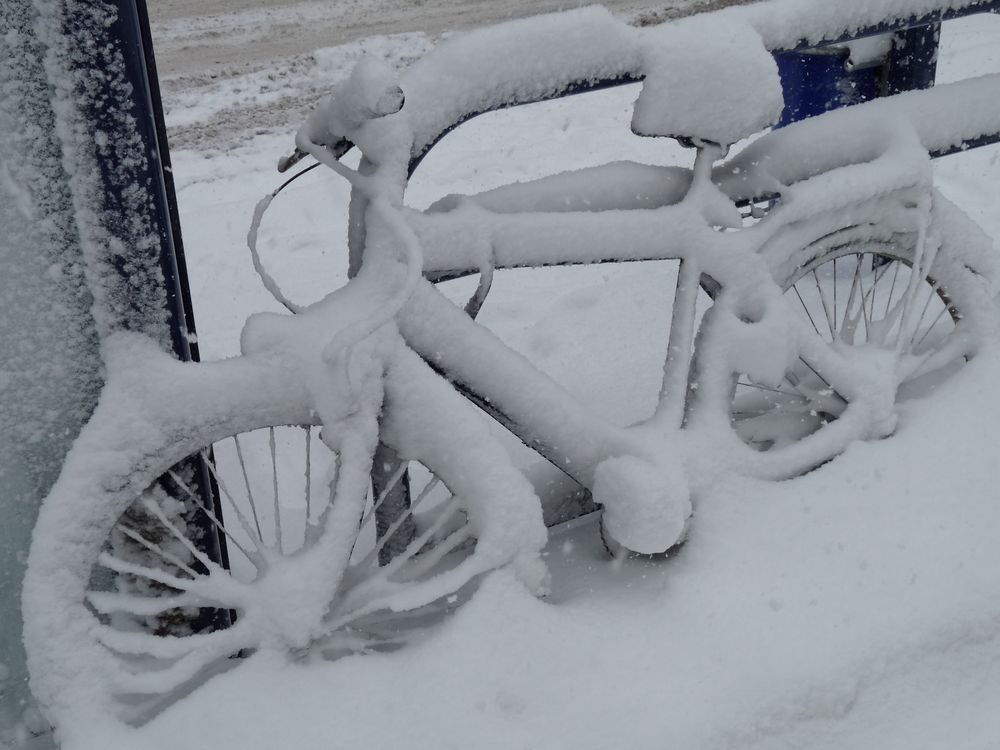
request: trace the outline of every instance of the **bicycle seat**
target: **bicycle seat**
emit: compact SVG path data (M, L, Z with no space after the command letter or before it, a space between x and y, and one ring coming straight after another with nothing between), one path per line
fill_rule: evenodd
M642 66L645 77L640 94L635 104L631 127L635 134L645 136L665 136L712 142L727 146L769 126L778 120L783 108L782 90L776 63L757 32L746 24L714 18L709 21L698 16L645 30L641 46Z

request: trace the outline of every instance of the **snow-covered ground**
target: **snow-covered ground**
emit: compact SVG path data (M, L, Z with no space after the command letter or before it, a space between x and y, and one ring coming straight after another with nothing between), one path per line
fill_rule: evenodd
M843 456L806 476L777 484L724 478L700 499L690 540L670 560L610 562L591 522L555 531L545 555L553 574L553 595L536 601L503 572L489 577L471 601L426 640L401 652L306 664L252 658L168 710L142 732L145 747L450 748L1000 748L1000 512L1000 409L1000 349L980 356L926 400L906 405L897 433L890 440L853 445ZM275 159L290 150L296 115L325 84L343 77L363 49L406 62L432 47L432 35L407 32L326 48L213 82L168 79L165 104L178 149L173 160L203 358L235 355L242 321L250 312L277 307L258 282L243 244L255 200L276 186ZM501 273L481 318L511 343L614 419L633 420L656 394L668 312L661 290L672 269L654 264ZM421 168L407 198L419 207L451 192L470 192L614 158L673 164L691 157L669 141L638 139L627 129L636 88L627 87L478 118L447 137ZM345 280L346 188L337 177L316 170L280 196L265 221L262 243L266 262L295 300L311 301ZM1000 149L990 147L942 160L937 166L939 185L996 237L1000 237ZM946 26L939 81L1000 70L1000 16L978 16ZM257 134L236 111L261 117ZM165 21L156 28L166 39L175 22ZM269 10L279 20L292 9Z

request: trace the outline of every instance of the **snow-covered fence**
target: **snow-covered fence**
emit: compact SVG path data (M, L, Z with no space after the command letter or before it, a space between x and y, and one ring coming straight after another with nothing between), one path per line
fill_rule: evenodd
M553 15L544 20L532 19L507 24L511 34L502 41L487 30L462 35L442 45L416 63L402 78L415 135L409 171L413 172L435 143L464 121L491 111L634 82L642 79L642 47L668 47L666 54L676 55L678 70L685 70L684 61L712 27L731 22L750 25L776 57L893 34L899 36L884 56L886 81L880 93L889 94L927 86L934 78L927 47L937 45L932 30L940 23L974 13L1000 12L1000 0L881 0L877 2L795 2L780 0L747 6L736 6L711 14L710 21L701 15L637 32L599 7L577 12L574 18ZM547 71L545 76L525 78L516 72L521 48L537 60L535 68ZM976 145L997 141L999 133L982 133L968 140ZM590 14L585 23L579 23L582 13ZM456 97L455 85L465 92ZM933 36L926 40L928 26Z

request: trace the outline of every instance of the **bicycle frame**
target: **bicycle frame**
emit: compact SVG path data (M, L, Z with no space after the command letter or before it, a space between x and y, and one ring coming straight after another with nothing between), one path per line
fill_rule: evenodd
M755 226L735 232L720 232L700 215L697 204L684 200L658 209L507 216L478 209L425 215L413 212L407 216L427 249L425 270L431 277L455 276L455 264L474 260L461 256L471 248L492 247L494 256L485 263L496 268L650 260L681 260L672 337L658 407L648 422L630 431L608 425L482 328L424 283L398 317L400 329L410 346L527 444L586 487L593 483L592 469L610 455L646 454L653 429L661 441L674 442L670 435L682 426L695 321L693 295L702 273L724 288L737 283L765 291L766 304L774 305L782 294L758 250L802 216L847 209L855 202L831 203L827 186L805 182L788 188L789 212L783 206ZM755 475L779 478L801 472L818 457L802 442L793 449L796 454L760 463L760 455L740 443L742 449L754 453L753 461L739 459L742 450L712 456L720 470L740 465ZM887 168L891 158L886 154L861 167L880 178L873 194L882 195L929 187L925 170ZM627 232L630 240L626 256L614 239ZM855 210L855 220L871 219L872 206ZM729 302L735 308L752 306L754 302L744 298ZM831 175L823 174L815 180L828 184ZM462 237L462 244L449 243L448 237Z

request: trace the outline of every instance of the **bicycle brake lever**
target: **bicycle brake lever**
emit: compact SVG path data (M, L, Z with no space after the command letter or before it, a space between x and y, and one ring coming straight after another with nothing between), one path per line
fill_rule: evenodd
M296 147L292 154L280 157L277 164L277 172L284 173L309 154ZM346 139L342 139L335 144L327 148L334 156L338 160L346 154L354 146L353 142Z
M292 154L280 157L277 164L277 170L280 174L285 172L296 164L308 154L296 148Z

